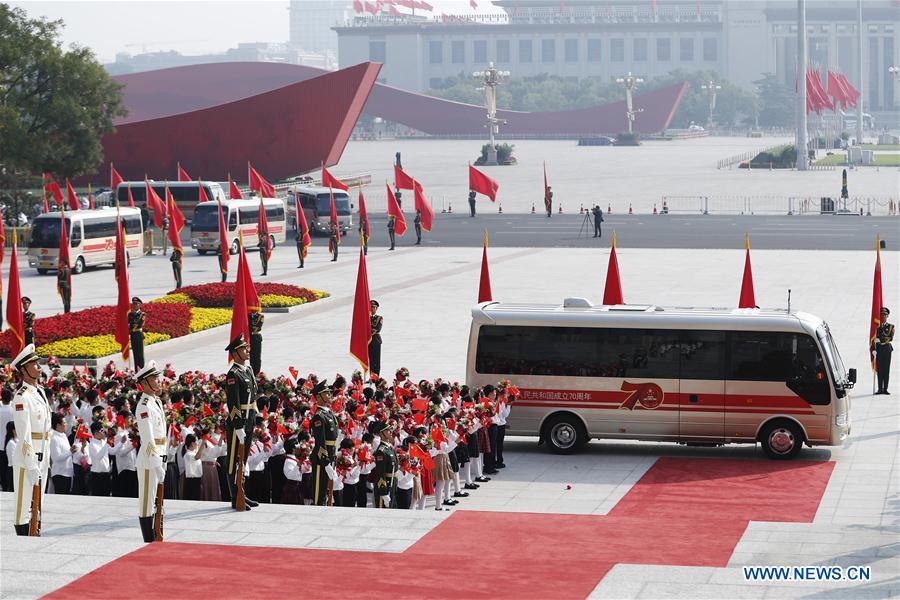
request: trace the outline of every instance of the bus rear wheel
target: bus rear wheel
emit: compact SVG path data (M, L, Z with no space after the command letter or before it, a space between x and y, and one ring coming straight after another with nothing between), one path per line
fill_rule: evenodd
M198 249L198 253L205 256L208 252L207 250L203 249Z
M802 431L798 425L789 421L775 421L765 426L760 433L759 440L765 453L768 458L779 460L788 460L796 457L802 448L804 437Z
M37 268L37 270L38 274L42 275L46 275L49 271L49 269L41 268Z
M587 435L583 425L578 418L570 414L560 414L552 418L545 427L545 434L544 438L548 443L552 451L557 454L572 454L583 446L587 441Z

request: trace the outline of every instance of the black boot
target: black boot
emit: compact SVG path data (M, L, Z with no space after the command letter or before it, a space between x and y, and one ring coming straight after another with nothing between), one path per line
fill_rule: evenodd
M19 524L14 525L15 529L17 535L22 536L29 536L30 530L30 524L27 523L19 525Z
M149 543L155 541L155 534L153 522L153 517L139 517L140 526L144 542Z

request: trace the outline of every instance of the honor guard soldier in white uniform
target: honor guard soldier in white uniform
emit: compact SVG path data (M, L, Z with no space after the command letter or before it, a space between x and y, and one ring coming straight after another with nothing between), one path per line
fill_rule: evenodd
M138 480L139 494L139 520L144 542L155 542L154 517L156 512L162 510L163 506L156 506L158 484L164 483L167 457L167 426L164 408L159 396L161 392L158 369L154 360L150 362L136 374L137 382L141 385L143 393L136 407L136 414L140 440L140 445L135 462Z
M37 383L41 373L39 361L33 344L27 344L10 365L18 371L23 381L13 399L13 418L19 442L10 458L13 469L13 479L16 496L15 513L15 530L18 535L27 536L33 533L39 536L40 520L40 511L50 463L49 450L49 437L51 425L50 408L43 389ZM31 507L35 487L39 490L39 505ZM33 528L32 513L37 512L37 522Z

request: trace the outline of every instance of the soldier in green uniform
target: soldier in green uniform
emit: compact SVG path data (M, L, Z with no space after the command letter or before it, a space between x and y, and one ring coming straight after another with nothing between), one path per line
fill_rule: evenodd
M383 325L383 317L376 314L380 304L375 300L370 300L371 338L368 346L369 366L369 370L372 375L379 375L381 368L381 349L382 341L381 332Z
M339 239L338 224L331 222L329 228L329 250L333 255L332 262L336 262L338 257L339 243Z
M363 246L364 255L367 255L368 243L369 236L367 235L368 227L367 218L361 216L359 224L359 232L362 240Z
M268 267L269 255L269 236L267 231L263 230L259 235L258 247L259 251L262 270L262 276L266 276Z
M261 331L264 321L264 317L261 311L251 311L248 317L250 333L250 364L254 374L258 375L261 369L261 364L262 344L263 340Z
M134 358L134 367L135 371L141 370L144 365L144 335L143 330L146 315L141 310L142 301L139 297L135 296L131 298L132 304L132 309L128 313L128 317L130 341L131 350Z
M170 259L172 266L176 286L176 290L182 286L182 273L183 249L178 247L173 247Z
M387 227L390 241L390 246L389 250L393 251L395 248L395 236L396 218L394 215L390 215L388 219Z
M226 282L228 274L228 270L225 261L225 253L230 251L228 248L225 248L220 245L218 253L218 261L221 274L221 282Z
M298 229L295 237L295 241L299 262L298 268L304 268L304 264L306 255L306 251L303 244L303 229Z
M71 309L71 270L67 264L63 264L59 267L57 276L58 280L58 290L63 301L64 313L69 313Z
M399 468L399 463L394 446L394 433L393 426L389 423L383 423L380 427L381 442L375 453L375 490L373 502L376 508L391 508L396 495L397 485L397 472Z
M332 392L324 379L313 388L312 393L317 402L316 412L310 420L310 430L314 440L314 445L311 461L313 469L313 496L315 505L326 506L328 499L329 481L335 478L334 462L335 462L338 427L337 419L331 410Z
M257 381L251 369L246 363L249 356L249 348L241 333L226 348L233 362L226 375L226 393L228 414L227 433L228 455L227 454L228 478L231 495L232 508L236 508L237 477L244 475L236 469L239 461L245 462L245 456L238 456L238 446L247 442L251 439L256 419ZM255 507L258 503L246 497L247 507Z
M25 345L31 344L35 343L34 325L35 319L35 314L29 310L32 302L30 298L26 296L22 296L21 300L23 313L24 330L25 338Z
M889 395L888 389L892 349L892 342L895 330L894 325L888 322L890 312L887 307L880 308L880 324L876 332L876 337L874 345L878 388L877 395Z
M415 245L420 245L421 243L422 232L421 217L421 213L418 209L414 218L414 225L415 231L417 238Z

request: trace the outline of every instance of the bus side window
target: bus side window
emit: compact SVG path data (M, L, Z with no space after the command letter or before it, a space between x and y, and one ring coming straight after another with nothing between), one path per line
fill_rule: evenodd
M228 231L235 231L237 227L237 211L231 211L229 215L228 226Z
M76 248L81 244L82 234L81 226L81 222L75 222L72 227L70 238L70 243L71 247Z

